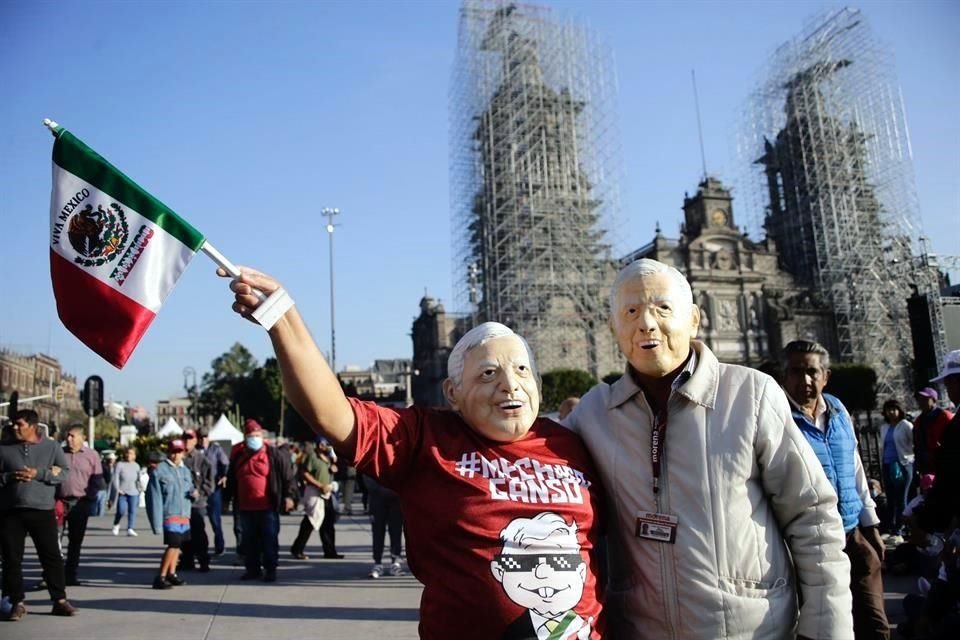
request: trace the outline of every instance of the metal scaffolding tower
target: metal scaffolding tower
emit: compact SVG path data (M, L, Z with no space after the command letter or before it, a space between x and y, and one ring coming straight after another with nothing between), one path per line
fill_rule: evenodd
M571 22L552 21L546 8L491 0L465 0L461 6L458 45L451 92L451 182L454 277L458 308L480 321L491 320L505 323L529 340L542 371L563 367L585 369L598 377L620 368L616 348L605 329L605 300L615 269L606 232L616 217L619 151L612 110L615 88L609 56L589 31Z
M776 49L760 87L751 95L738 142L740 156L752 163L753 194L762 202L751 207L755 213L763 212L763 225L779 249L782 265L798 282L820 291L833 308L841 360L869 363L878 375L878 399L910 397L913 385L907 300L915 291L929 296L932 322L941 317L937 273L921 255L918 204L915 189L909 136L892 54L874 38L861 12L847 8L817 18L799 36ZM942 338L942 323L933 330Z

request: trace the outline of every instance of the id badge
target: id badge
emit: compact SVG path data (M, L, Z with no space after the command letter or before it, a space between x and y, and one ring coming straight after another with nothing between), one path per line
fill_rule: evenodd
M660 513L642 511L638 513L636 523L635 536L641 538L663 543L674 544L676 540L676 536L678 524L678 518L672 515Z

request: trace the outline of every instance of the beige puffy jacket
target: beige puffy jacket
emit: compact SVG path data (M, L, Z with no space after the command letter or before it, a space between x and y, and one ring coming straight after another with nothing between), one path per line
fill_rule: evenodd
M675 545L635 537L636 517L640 511L656 512L650 451L653 416L642 392L628 374L612 385L601 383L588 392L565 423L582 436L593 456L611 500L608 525L610 578L606 603L610 638L637 639L791 638L798 634L812 638L853 639L849 561L843 552L845 537L834 493L813 451L793 421L785 394L772 378L753 369L720 363L704 344L693 342L697 357L694 374L673 392L669 401L664 466L660 482L660 511L679 518ZM803 604L798 612L798 585Z

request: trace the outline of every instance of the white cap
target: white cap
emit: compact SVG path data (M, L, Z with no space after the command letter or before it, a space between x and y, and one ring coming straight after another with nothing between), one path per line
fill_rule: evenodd
M939 375L936 377L930 380L930 382L939 382L952 375L960 375L960 349L949 352L945 357L944 365Z

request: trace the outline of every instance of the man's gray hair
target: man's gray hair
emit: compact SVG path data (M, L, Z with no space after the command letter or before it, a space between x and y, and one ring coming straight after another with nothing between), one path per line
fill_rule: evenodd
M471 350L495 338L509 336L514 336L519 339L527 352L532 370L538 381L539 387L539 377L533 352L524 338L505 325L495 322L485 322L468 331L457 343L448 357L447 374L456 386L461 385L466 354Z
M644 258L633 262L623 267L617 275L612 287L609 298L609 310L612 315L615 311L616 299L622 286L627 282L636 278L646 278L661 273L667 274L673 281L674 285L682 294L682 302L686 302L693 306L693 294L689 283L684 275L674 267L652 259Z
M783 364L785 368L791 354L815 354L819 356L821 367L825 370L830 370L830 355L828 350L818 342L807 340L796 340L787 344L782 351Z

